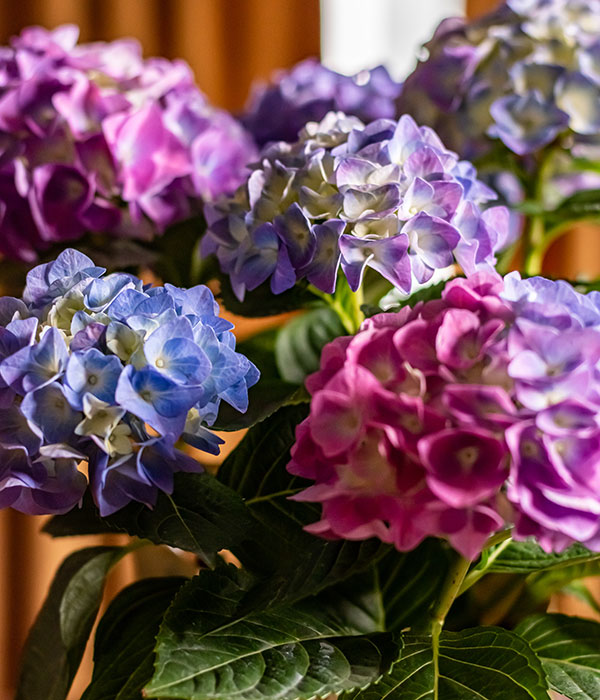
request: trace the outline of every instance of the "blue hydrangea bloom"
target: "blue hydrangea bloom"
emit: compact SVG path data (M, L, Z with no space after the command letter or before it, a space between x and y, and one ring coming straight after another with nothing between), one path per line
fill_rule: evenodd
M198 449L217 455L222 440L210 430L223 400L243 412L248 407L248 388L259 380L258 369L236 350L232 324L218 316L219 309L209 288L149 287L131 275L118 273L104 276L104 270L76 250L66 250L53 262L38 266L29 273L23 299L0 298L0 507L10 506L29 513L66 512L80 500L88 482L77 466L87 461L91 491L102 515L108 515L135 499L152 507L159 491L172 491L175 471L202 471L199 463L174 447L180 439Z

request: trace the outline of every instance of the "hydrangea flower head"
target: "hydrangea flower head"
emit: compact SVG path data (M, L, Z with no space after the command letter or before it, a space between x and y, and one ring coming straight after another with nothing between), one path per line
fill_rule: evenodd
M202 244L204 254L215 253L239 298L269 279L272 293L281 293L303 278L327 294L334 291L340 266L352 290L359 288L366 266L374 269L406 293L415 280L421 283L430 280L435 270L459 263L467 274L494 266L496 251L504 245L509 234L508 213L503 207L492 207L482 212L481 205L495 198L495 194L477 179L474 167L446 149L432 129L418 126L408 114L397 120L379 119L365 126L357 118L330 112L321 123L309 122L294 144L282 142L266 146L246 183L233 195L205 208L208 230Z
M40 249L77 238L90 231L125 237L148 238L200 211L202 202L233 190L245 177L245 163L255 155L250 136L229 114L210 105L195 85L190 68L184 62L156 59L143 60L138 42L126 39L109 43L77 44L78 28L69 25L50 31L37 27L27 28L2 51L0 65L0 250L3 255L34 262Z
M564 148L589 148L590 144L596 144L600 120L600 64L599 60L600 4L597 0L508 0L498 10L478 20L469 22L456 19L444 20L427 46L428 56L406 80L399 101L400 108L411 113L419 120L436 128L448 144L466 157L473 158L486 154L498 138L509 149L522 157L531 154L556 141Z
M394 81L383 66L351 76L343 75L326 67L317 60L310 58L302 61L289 70L276 73L271 84L261 84L256 86L240 119L253 136L257 144L261 146L269 142L282 141L294 142L306 122L321 121L329 111L341 111L367 122L381 118L393 118L396 112L395 101L399 94L402 86Z
M322 503L322 519L306 529L326 537L357 539L376 537L408 551L429 535L445 538L465 557L475 558L493 533L513 524L516 539L534 536L547 551L560 551L575 541L600 552L600 388L598 369L600 358L600 297L596 291L583 296L566 283L536 278L521 280L515 272L505 278L486 272L447 283L442 298L367 319L355 337L340 338L324 349L320 370L305 382L312 396L310 415L297 429L289 471L316 482L293 498Z
M11 506L30 513L64 512L79 502L87 483L77 464L88 462L91 491L102 515L108 515L135 499L152 506L159 490L171 492L175 471L202 471L199 464L174 447L178 440L215 455L222 440L208 429L215 420L222 400L243 412L248 406L248 388L258 381L258 369L236 350L231 324L218 315L219 309L209 289L203 285L186 290L169 285L151 288L132 275L117 273L108 275L83 254L68 248L54 261L31 269L22 300L0 297L0 446L1 460L0 506Z

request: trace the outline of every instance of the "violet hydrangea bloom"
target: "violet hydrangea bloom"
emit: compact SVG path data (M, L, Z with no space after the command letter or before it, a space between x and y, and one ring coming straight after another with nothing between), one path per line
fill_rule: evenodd
M366 267L371 267L400 289L408 293L415 279L420 283L430 280L435 270L458 263L467 274L494 266L496 251L504 246L509 234L508 213L504 207L481 208L497 195L477 179L474 167L446 149L432 129L418 126L408 114L397 120L379 119L366 126L356 118L330 112L321 123L309 122L293 145L282 142L265 147L247 182L230 198L225 198L205 208L208 230L202 242L203 254L215 253L239 300L268 279L272 293L279 294L304 279L327 294L334 291L340 266L353 291L359 288Z
M174 447L179 439L205 452L218 454L221 439L208 429L215 421L222 400L244 413L248 405L248 388L257 382L259 374L255 366L236 350L230 323L218 315L219 309L210 290L203 285L189 289L145 286L133 275L117 273L108 275L83 254L68 248L54 261L31 269L22 300L0 297L0 507L10 506L29 513L66 512L80 500L87 483L77 464L88 462L90 487L102 515L109 515L134 499L151 506L160 491L172 491L174 471L202 471L200 464Z
M234 190L245 177L245 165L255 154L251 138L231 115L210 105L194 83L191 69L184 62L142 58L140 45L131 40L77 45L78 29L68 24L51 31L36 27L25 29L0 55L0 253L32 263L40 251L54 244L76 239L89 231L124 237L149 238L173 224L200 212L202 202Z
M465 557L475 558L491 534L514 524L514 538L535 537L546 551L560 551L575 541L600 552L600 386L598 368L600 360L600 296L595 292L583 296L566 283L536 278L521 280L516 272L503 279L494 273L479 273L469 278L448 282L441 299L403 308L399 313L380 314L366 321L356 336L337 339L323 350L321 369L305 382L312 397L310 415L297 429L289 471L316 482L293 498L322 503L322 519L306 529L326 537L360 539L375 537L394 544L399 550L410 550L429 535L445 538Z
M472 21L450 19L443 21L426 47L429 55L406 80L399 101L400 108L414 115L416 119L435 128L449 146L465 157L474 158L487 154L499 138L508 149L521 156L527 156L556 141L562 147L579 155L598 143L600 124L600 3L596 0L507 0L500 8L485 17Z
M403 87L391 78L385 67L379 66L369 71L364 71L354 76L343 75L326 67L313 57L302 61L289 70L276 72L270 84L257 84L240 119L253 136L257 144L261 146L269 142L280 141L294 142L306 122L322 120L329 111L341 111L367 122L381 118L393 118L396 113L395 101Z

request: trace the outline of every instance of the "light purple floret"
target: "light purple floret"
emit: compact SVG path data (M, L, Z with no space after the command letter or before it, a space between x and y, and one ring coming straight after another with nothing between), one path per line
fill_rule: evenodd
M78 28L67 24L50 32L40 27L27 28L0 52L0 253L32 263L50 244L76 240L89 231L120 237L149 239L175 223L200 213L202 203L234 190L246 176L246 164L256 156L252 139L230 114L211 105L195 85L190 67L183 62L156 58L143 60L139 43L129 39L109 43L77 44Z
M440 299L368 319L354 337L339 338L323 350L320 371L306 379L312 398L310 416L298 426L288 470L315 483L293 498L322 503L322 519L306 529L320 536L351 539L379 538L403 551L412 549L428 536L445 537L464 557L476 558L492 534L512 526L514 539L534 538L546 551L561 551L576 541L600 552L600 306L597 293L581 294L566 283L537 278L521 280L515 272L503 279L496 274L479 272L470 278L449 281Z
M0 297L0 507L10 506L29 513L60 513L71 509L81 498L88 482L77 465L88 462L91 493L102 515L108 515L135 499L152 507L160 491L172 492L175 471L202 471L201 465L174 446L180 440L207 453L218 454L222 440L209 429L216 419L222 400L243 413L248 407L248 389L259 380L258 369L236 350L230 323L219 316L219 309L209 288L201 285L190 289L146 286L132 274L107 274L82 253L68 248L54 261L31 269L22 300Z
M495 253L505 245L509 236L509 218L504 207L482 208L497 195L477 179L475 168L446 149L432 129L418 126L408 114L398 120L380 119L365 125L353 116L330 112L321 123L309 122L293 144L282 142L265 146L246 183L232 196L205 207L208 230L201 246L204 254L214 253L239 299L266 281L276 295L304 279L325 293L333 293L339 267L354 291L361 285L366 268L372 268L403 292L410 292L414 282L427 282L435 271L458 263L467 274L491 269L496 262Z

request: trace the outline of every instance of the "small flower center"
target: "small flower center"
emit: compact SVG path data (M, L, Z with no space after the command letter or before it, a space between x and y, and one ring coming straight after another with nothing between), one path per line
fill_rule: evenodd
M422 432L423 428L422 421L415 415L405 415L400 418L400 424L411 433L416 434Z
M155 363L158 368L164 368L165 364L165 362L162 358L158 358Z
M554 446L559 455L564 456L567 451L567 446L568 448L567 441L565 440L558 440L554 442Z
M88 376L88 384L93 386L97 384L98 382L98 378L96 375L92 374Z
M152 398L152 394L151 391L147 390L142 390L139 395L142 399L147 402L151 402Z
M524 440L521 445L521 452L523 456L531 458L539 456L539 448L537 444L531 440Z
M456 455L460 465L464 469L469 469L473 467L479 457L480 450L476 447L472 446L468 446L457 451Z

